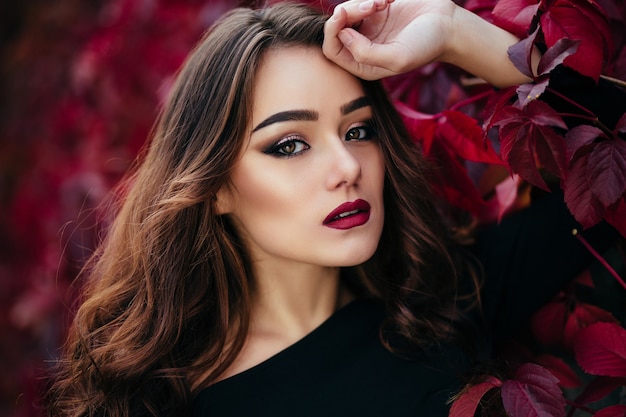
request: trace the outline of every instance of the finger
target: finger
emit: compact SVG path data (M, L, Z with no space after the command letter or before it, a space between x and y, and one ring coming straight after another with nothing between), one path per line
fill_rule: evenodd
M323 53L330 59L334 60L341 52L344 47L343 43L338 39L338 32L347 26L347 14L342 5L337 7L331 17L325 22L324 31L324 39L322 47Z
M354 62L347 61L343 64L351 66L351 72L358 68L369 67L371 72L375 74L375 78L379 78L395 74L395 73L389 65L397 60L393 47L389 45L382 45L374 43L354 29L346 28L339 32L338 37L341 41L344 49L349 53L350 60ZM368 78L371 78L371 74Z
M333 14L345 12L347 20L346 22L346 26L352 26L359 23L364 19L373 15L378 12L385 10L392 1L386 0L358 0L354 1L349 1L336 7Z

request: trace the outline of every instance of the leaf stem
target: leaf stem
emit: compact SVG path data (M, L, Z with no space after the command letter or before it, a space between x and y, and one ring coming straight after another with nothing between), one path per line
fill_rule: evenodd
M570 400L566 399L566 403L572 407L568 416L574 415L573 414L573 410L577 409L581 411L586 412L592 415L596 413L596 410L595 410L583 405Z
M481 100L487 97L492 94L493 94L493 91L489 90L483 92L467 98L463 100L457 102L450 106L449 110L457 110L460 108L473 103Z
M593 117L597 118L595 114L585 107L574 101L568 97L549 87L545 89L553 94L575 107L576 107L587 114Z
M546 90L550 92L564 101L573 106L577 108L587 115L583 115L574 113L560 113L560 117L567 117L578 118L582 120L586 120L591 122L602 130L610 136L612 135L611 130L600 121L596 114L591 111L585 107L566 96L555 90L548 87Z
M595 250L583 236L579 234L577 229L573 229L572 233L587 249L607 270L618 282L626 290L626 283L604 258Z
M609 128L601 122L600 122L598 118L594 116L590 116L573 113L559 113L559 116L563 118L566 117L577 118L582 120L586 120L591 122L609 136L612 136L613 134Z
M626 87L626 81L611 77L604 75L600 75L600 78L605 79L605 80L615 84L622 87Z

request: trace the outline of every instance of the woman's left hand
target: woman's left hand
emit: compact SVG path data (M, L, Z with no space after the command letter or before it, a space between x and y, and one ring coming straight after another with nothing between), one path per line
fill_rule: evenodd
M519 40L515 36L448 0L350 0L337 6L333 14L325 23L323 51L328 59L360 78L373 80L409 71L434 61L454 64L498 87L520 84L530 80L514 67L507 54L508 48ZM536 50L532 61L535 68L540 57Z
M323 50L327 57L350 72L364 79L377 79L405 72L439 59L446 48L446 43L450 36L449 30L456 7L450 0L410 0L350 0L337 6L333 14L326 23Z

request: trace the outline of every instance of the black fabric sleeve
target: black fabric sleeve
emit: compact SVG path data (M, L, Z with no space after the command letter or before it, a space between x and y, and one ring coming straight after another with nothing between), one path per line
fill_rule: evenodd
M483 304L483 313L493 335L498 338L509 336L539 308L570 280L592 263L595 259L584 246L572 233L573 228L582 229L569 212L563 201L562 193L552 193L534 202L529 208L506 218L500 223L479 231L473 251L484 267L484 282L482 290ZM619 235L612 227L606 224L601 224L581 233L586 239L600 254L615 243Z

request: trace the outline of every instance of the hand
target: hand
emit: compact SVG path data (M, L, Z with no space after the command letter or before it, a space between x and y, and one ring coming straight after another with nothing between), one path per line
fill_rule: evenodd
M363 79L377 79L396 74L406 72L436 60L441 60L451 39L454 16L457 6L449 0L350 0L336 7L334 13L326 23L323 50L327 57L343 68Z
M518 41L515 36L458 6L450 0L350 0L337 6L333 14L325 24L323 50L326 57L361 79L373 80L409 71L434 61L454 64L500 88L530 81L514 67L507 55L507 48ZM541 55L535 51L533 63L535 69Z

